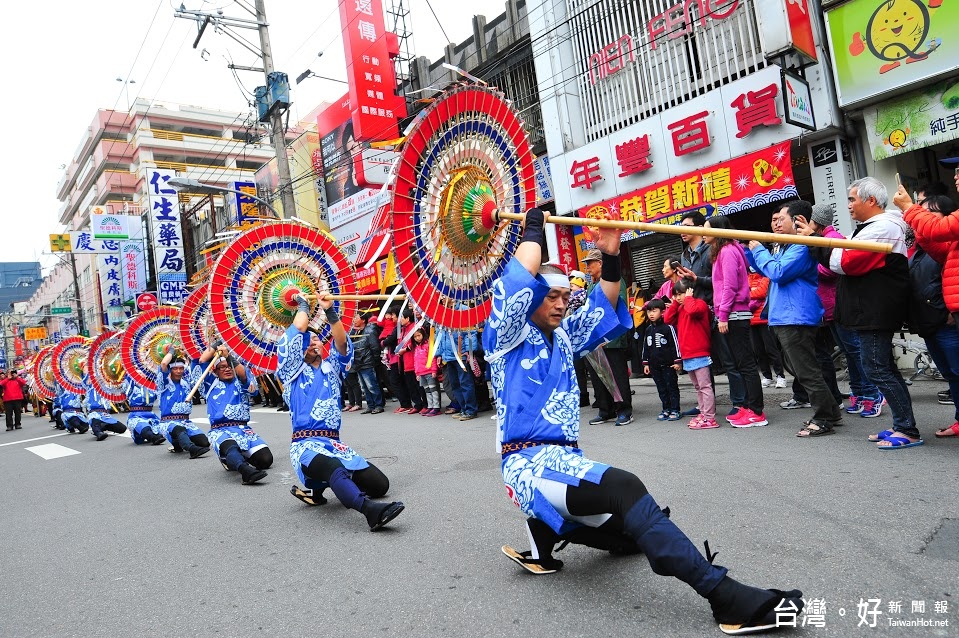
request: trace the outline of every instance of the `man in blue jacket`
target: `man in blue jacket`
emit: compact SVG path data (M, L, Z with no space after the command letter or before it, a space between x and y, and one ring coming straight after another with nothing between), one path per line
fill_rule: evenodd
M770 279L768 298L769 325L780 342L786 365L806 391L815 411L813 417L804 423L797 437L812 437L832 434L835 426L842 425L841 411L825 382L815 351L816 333L822 322L824 310L817 292L818 282L817 261L805 245L784 244L774 256L760 242L752 241L746 254L749 262L757 271ZM772 216L773 231L778 234L796 234L795 218L808 219L813 209L808 202L797 200L782 208Z

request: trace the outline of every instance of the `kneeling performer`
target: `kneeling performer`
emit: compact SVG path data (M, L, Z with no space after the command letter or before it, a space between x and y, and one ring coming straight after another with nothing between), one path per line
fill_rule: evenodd
M333 338L327 359L321 357L322 342L313 331L306 336L309 324L310 306L302 297L296 297L299 307L292 324L277 343L278 363L277 374L284 387L284 399L290 408L293 431L290 456L293 467L306 489L293 486L291 493L311 506L327 503L321 492L328 486L344 506L364 514L372 532L383 527L404 510L402 502L378 503L369 499L385 496L390 482L383 472L340 441L341 410L339 404L342 380L353 355L352 345L328 295L320 295L318 302L325 311Z
M566 318L571 285L559 267L541 264L541 242L544 236L544 214L536 208L527 213L523 240L501 278L494 284L492 311L483 340L498 402L497 419L503 460L502 472L508 495L523 512L545 524L528 526L533 546L529 559L515 552L506 554L522 565L558 567L550 555L557 535L565 536L584 525L605 533L608 538L629 537L646 556L655 573L679 578L707 600L722 631L734 634L753 633L794 621L804 605L799 590L785 592L747 586L728 577L726 568L711 564L660 508L635 474L586 458L578 445L580 415L578 390L573 361L633 326L626 304L621 300L620 230L600 229L595 244L603 253L601 281L591 291L584 306ZM549 527L545 534L535 533L541 527Z

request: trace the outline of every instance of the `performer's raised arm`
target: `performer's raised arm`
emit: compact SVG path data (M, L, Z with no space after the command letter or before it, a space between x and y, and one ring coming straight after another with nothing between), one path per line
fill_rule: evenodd
M319 305L324 311L331 330L332 337L337 350L341 355L346 355L348 351L347 346L348 336L342 322L333 306L333 298L327 293L319 295L318 300ZM302 313L298 311L297 316L298 318Z

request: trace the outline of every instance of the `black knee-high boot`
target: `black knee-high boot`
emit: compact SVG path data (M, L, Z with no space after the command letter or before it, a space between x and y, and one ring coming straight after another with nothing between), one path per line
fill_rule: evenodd
M638 546L647 557L654 572L661 575L673 576L687 583L701 596L706 597L716 588L726 575L728 569L713 565L704 557L690 540L663 512L652 497L648 493L634 504L624 516L624 533L636 541Z

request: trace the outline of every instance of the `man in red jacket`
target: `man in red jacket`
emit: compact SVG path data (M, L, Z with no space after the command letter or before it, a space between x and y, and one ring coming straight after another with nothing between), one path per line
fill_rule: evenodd
M17 370L10 370L6 378L0 379L0 396L3 400L5 408L6 424L7 432L16 429L21 429L21 415L23 406L26 396L26 381L18 376Z

